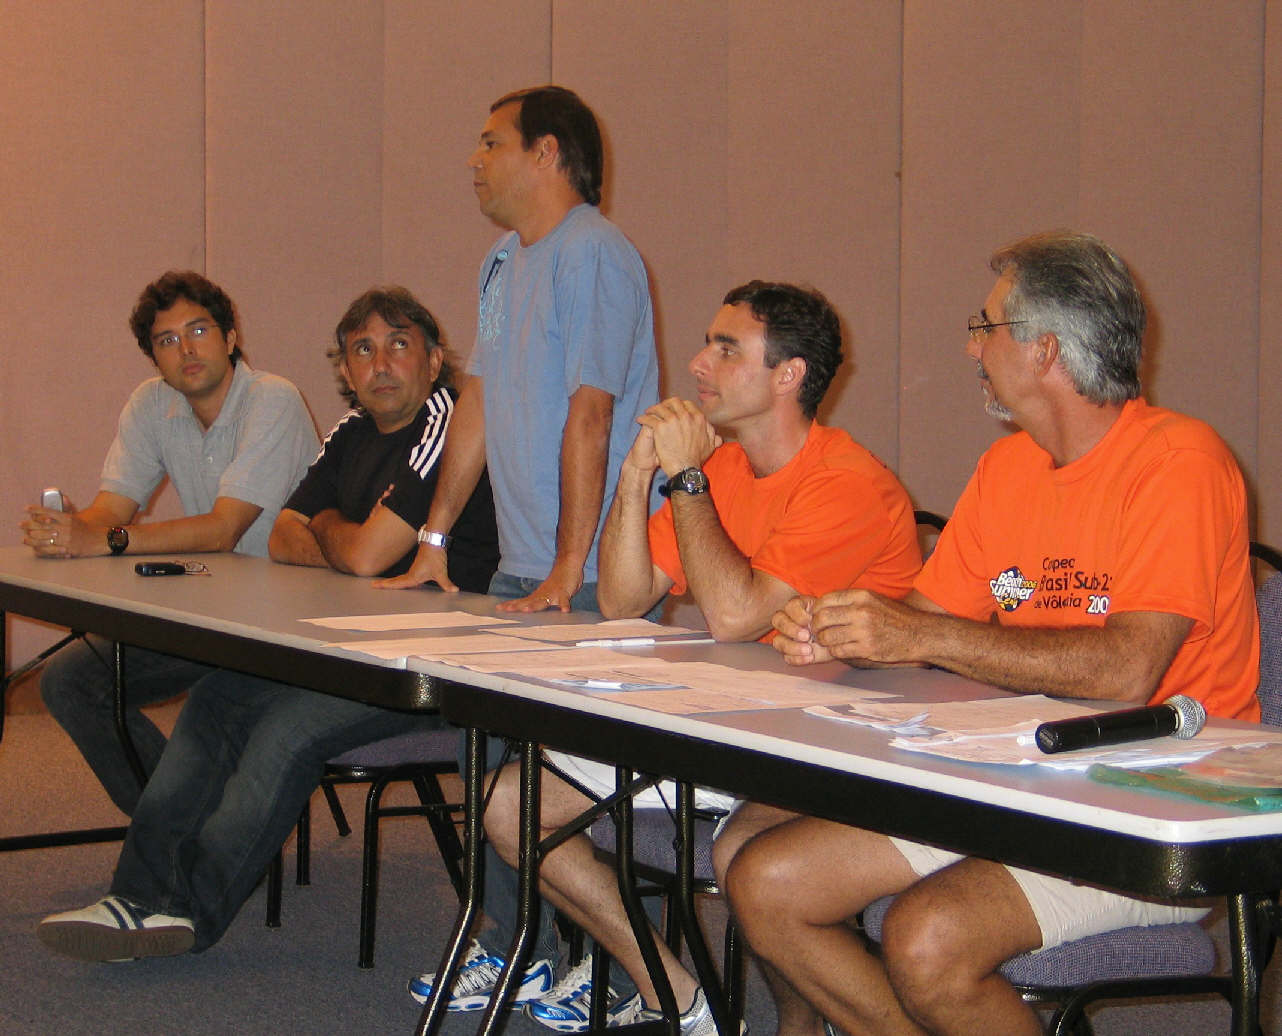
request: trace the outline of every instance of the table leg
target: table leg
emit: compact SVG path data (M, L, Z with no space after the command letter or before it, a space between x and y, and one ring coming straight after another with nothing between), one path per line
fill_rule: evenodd
M654 984L664 1018L664 1027L671 1036L679 1036L680 1011L653 938L653 933L638 894L634 870L633 847L633 800L631 795L624 795L615 806L614 813L616 832L616 868L621 899L647 970ZM616 788L620 793L632 783L632 773L627 767L616 767ZM675 904L670 904L671 909L681 909Z
M705 991L718 1031L725 1036L738 1036L737 1020L732 1016L722 983L707 947L698 921L695 904L694 859L694 786L688 782L680 782L677 786L677 903L684 936L698 978Z
M124 839L126 827L116 827L71 830L30 835L11 836L0 838L0 852L14 851L96 843ZM0 737L3 737L3 721L8 687L14 679L29 671L80 634L73 632L12 673L7 673L7 613L0 610L0 675L0 709Z
M540 900L538 894L539 840L541 814L540 801L542 751L538 743L522 740L520 748L520 816L518 878L518 904L516 930L500 977L487 1007L478 1032L486 1036L497 1031L518 977L523 974L534 937Z
M1231 1031L1234 1036L1259 1036L1259 979L1257 953L1258 947L1258 934L1255 915L1255 895L1240 893L1228 896L1228 909L1230 928L1230 952L1233 978Z
M437 972L432 995L421 1014L414 1036L426 1036L437 1033L444 1019L455 979L468 942L469 933L479 910L484 887L483 804L484 761L483 756L485 735L479 728L469 727L466 731L464 766L464 890L456 923Z
M127 704L124 647L120 642L113 642L114 703L114 720L117 734L127 760L141 788L145 787L148 777L127 728L126 708Z

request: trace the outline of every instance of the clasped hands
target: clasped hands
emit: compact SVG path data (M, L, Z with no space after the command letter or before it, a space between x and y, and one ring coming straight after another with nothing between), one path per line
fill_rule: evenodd
M645 473L652 473L660 467L669 478L690 467L701 467L715 449L722 444L722 439L695 403L676 397L671 397L649 408L636 419L641 428L625 462Z
M790 665L804 665L839 659L855 666L870 667L916 662L911 655L916 625L924 616L918 609L870 591L853 589L833 592L819 597L797 596L773 616L772 623L777 633L772 644Z

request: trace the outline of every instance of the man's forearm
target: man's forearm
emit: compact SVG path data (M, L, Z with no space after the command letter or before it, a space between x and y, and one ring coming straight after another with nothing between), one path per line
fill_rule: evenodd
M580 575L591 549L602 510L612 415L612 398L601 390L583 386L572 397L561 445L560 509L557 528L556 565L566 569L577 569Z
M236 514L222 514L218 511L221 500L215 504L215 511L161 521L140 523L128 527L130 541L128 550L130 554L145 553L225 552L234 549L243 534L262 509L237 501Z
M760 585L749 561L733 543L722 525L709 493L693 496L683 493L672 493L672 505L677 542L690 591L716 639L726 641L757 639L770 629L770 618L788 597L778 601L761 597L766 587Z
M322 511L311 520L309 526L327 563L337 570L360 576L377 576L414 548L416 530L392 510L377 504L363 523L347 521L335 508Z
M654 472L641 470L625 462L622 468L615 496L603 527L599 555L598 606L607 618L633 617L644 614L658 598L653 586L653 562L649 546L647 526L649 491Z
M269 554L272 560L279 563L310 567L330 567L315 536L303 516L294 517L292 512L288 514L282 512L274 526L269 539Z
M1192 621L1182 616L1153 612L1135 612L1112 616L1102 628L1014 628L922 611L884 598L855 592L859 605L845 614L843 625L829 626L833 614L824 602L814 616L817 639L838 657L882 663L925 662L986 683L1017 691L1079 698L1143 702L1150 698L1191 627Z

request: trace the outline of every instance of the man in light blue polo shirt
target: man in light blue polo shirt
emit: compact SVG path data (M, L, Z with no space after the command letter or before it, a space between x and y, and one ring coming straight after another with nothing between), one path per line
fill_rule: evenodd
M24 541L41 558L70 558L103 555L230 551L266 556L268 537L283 502L299 481L319 448L314 426L297 389L286 379L252 369L242 360L233 304L223 290L196 272L170 271L144 289L129 321L139 346L159 372L135 389L120 415L117 434L104 463L99 492L87 508L74 512L31 507L23 524ZM111 644L91 637L63 649L46 666L40 685L45 704L71 736L117 806L130 816L141 792L115 732ZM129 695L128 730L147 773L156 766L166 738L138 707L175 697L211 669L205 665L129 647L125 653ZM184 516L163 521L135 522L166 476L179 496Z

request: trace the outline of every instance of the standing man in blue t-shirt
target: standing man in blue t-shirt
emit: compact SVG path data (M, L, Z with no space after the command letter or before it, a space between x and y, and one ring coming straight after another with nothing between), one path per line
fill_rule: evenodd
M494 103L469 164L481 211L506 231L480 265L478 331L443 458L441 475L410 571L381 585L399 587L431 581L453 591L440 544L487 464L498 523L501 561L488 590L506 611L597 610L597 553L605 501L613 497L621 466L636 435L636 419L658 400L658 374L647 272L635 247L598 210L603 179L603 145L595 116L576 94L559 86L542 86L507 94ZM450 1010L467 1011L485 1007L503 961L492 949L475 942L451 996ZM504 940L514 924L515 874L490 853L485 908ZM551 961L538 959L525 971L513 1000L518 1005L549 992ZM536 957L555 957L555 939L544 910ZM413 979L410 992L421 1001L430 996L434 975ZM500 745L492 740L488 764L498 766Z
M509 94L496 101L469 163L481 211L506 231L480 267L478 333L446 448L439 485L420 537L422 544L410 572L386 585L409 586L432 580L452 591L439 536L450 528L487 463L496 505L502 559L489 592L508 599L499 608L514 611L596 609L597 547L605 500L611 498L640 414L657 401L658 375L647 274L636 248L599 211L604 153L595 116L571 90L547 85Z

